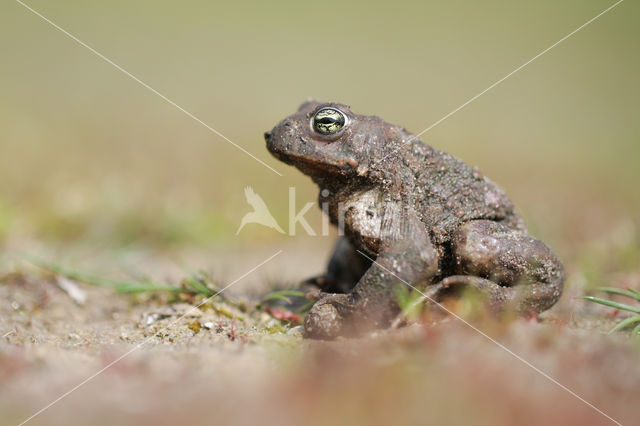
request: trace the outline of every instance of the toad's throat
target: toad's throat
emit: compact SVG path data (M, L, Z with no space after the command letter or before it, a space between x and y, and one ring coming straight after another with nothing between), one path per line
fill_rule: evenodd
M320 161L302 155L275 153L273 154L280 160L299 169L303 173L313 178L328 179L334 179L340 181L356 176L356 172L353 166L346 161L334 161L326 159Z

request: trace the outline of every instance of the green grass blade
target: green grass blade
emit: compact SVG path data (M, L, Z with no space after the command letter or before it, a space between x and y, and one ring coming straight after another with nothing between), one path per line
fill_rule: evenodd
M398 285L393 288L397 302L399 306L403 312L409 306L411 299L409 291L405 285Z
M292 304L293 302L289 297L282 295L271 295L264 299L263 298L263 302L269 302L277 300L279 300L283 301L288 304Z
M629 291L635 295L640 298L640 291L636 290L632 288L628 288L628 292ZM639 300L638 298L639 301L640 299Z
M633 329L632 334L632 335L636 335L640 334L640 324L639 324Z
M187 277L183 279L184 282L195 290L195 293L204 295L208 297L214 294L211 290L199 280L196 278Z
M214 294L218 291L217 287L212 283L209 286L207 281L211 281L205 272L196 270L192 268L185 265L181 265L181 269L189 276L183 279L185 283L195 289L195 294L202 294L208 297L212 296Z
M316 302L316 300L311 300L296 310L295 312L299 314L306 314Z
M585 296L580 298L582 299L592 301L592 302L611 307L626 311L632 312L640 315L640 309L629 305L600 298L592 296Z
M112 286L117 293L140 293L157 291L178 292L183 291L178 287L167 285L163 285L155 283L152 285L146 285L148 284L118 282L116 286ZM82 281L91 284L95 284L95 283L87 281Z
M289 304L293 304L292 303L291 297L298 297L303 298L305 297L305 293L301 291L293 290L283 290L279 291L275 291L267 294L262 300L262 302L274 301L275 300L280 300L284 301Z
M59 266L38 260L29 259L29 261L40 268L72 280L102 287L108 287L113 289L119 293L137 293L153 291L162 291L177 292L182 291L180 287L162 283L156 283L148 281L140 282L131 282L108 279L78 272L66 269Z
M305 297L307 293L297 290L278 290L280 291L275 291L268 294L270 295L277 294L286 296L299 297Z
M634 324L635 323L640 323L640 316L633 316L622 321L609 331L609 335L610 334L623 329L630 325Z
M636 295L632 292L631 291L618 288L608 287L601 287L596 289L598 291L613 294L619 295L631 298L635 300L640 301L640 293Z

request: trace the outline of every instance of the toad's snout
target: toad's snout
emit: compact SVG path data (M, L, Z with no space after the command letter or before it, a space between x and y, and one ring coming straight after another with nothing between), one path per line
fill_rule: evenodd
M279 151L279 149L277 145L279 145L278 140L279 139L277 135L274 135L274 131L276 129L273 129L273 130L264 132L264 137L266 144L267 148L271 153L275 153Z
M286 124L282 125L279 125L270 130L265 132L264 134L267 150L279 158L282 155L286 155L293 154L297 149L297 145L291 142L295 140L295 135L294 128Z

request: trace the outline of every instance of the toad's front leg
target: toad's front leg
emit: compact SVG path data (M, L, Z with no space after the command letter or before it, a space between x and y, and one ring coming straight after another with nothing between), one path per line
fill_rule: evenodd
M395 228L390 237L381 240L379 253L375 260L364 274L350 293L329 295L319 300L312 308L305 318L305 329L307 336L320 339L331 339L341 335L351 335L374 329L387 327L400 310L393 290L396 285L409 285L422 288L431 281L438 271L438 256L423 225L412 213L408 218Z

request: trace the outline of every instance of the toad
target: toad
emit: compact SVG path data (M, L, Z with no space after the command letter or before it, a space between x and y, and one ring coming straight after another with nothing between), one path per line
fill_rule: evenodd
M305 334L311 338L326 339L387 327L401 311L393 288L397 285L409 285L434 302L458 288L474 288L486 295L490 306L500 310L511 309L522 314L540 313L554 305L561 295L564 279L564 267L547 245L529 235L514 206L503 191L479 171L451 155L427 145L403 128L386 122L376 116L358 115L344 104L309 101L265 135L268 150L278 159L297 168L312 179L320 188L319 204L326 206L331 222L338 226L343 236L338 240L325 274L312 280L322 289L322 295L305 317Z

